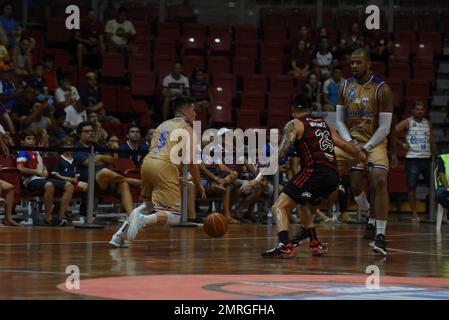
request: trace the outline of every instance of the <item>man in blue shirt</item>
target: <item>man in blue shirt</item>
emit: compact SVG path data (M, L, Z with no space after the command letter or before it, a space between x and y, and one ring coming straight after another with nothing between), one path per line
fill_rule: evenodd
M14 84L11 80L11 73L15 70L9 65L6 64L0 67L0 103L2 103L9 112L15 103L17 98L23 95L23 90L17 90Z
M343 83L342 71L339 67L335 67L332 73L332 77L326 80L323 85L324 103L324 108L323 106L324 111L335 111L337 103L337 97L340 87Z
M120 158L127 158L132 159L136 166L138 166L142 159L146 154L146 149L144 144L138 144L141 138L140 129L138 126L129 126L127 133L127 141L120 145L119 150L122 151L126 151L120 153Z

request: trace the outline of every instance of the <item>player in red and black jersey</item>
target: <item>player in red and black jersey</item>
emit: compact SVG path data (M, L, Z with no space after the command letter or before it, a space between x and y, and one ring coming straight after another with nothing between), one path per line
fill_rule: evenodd
M312 254L317 255L323 254L326 250L318 240L313 222L318 205L330 195L338 186L339 178L334 150L334 144L353 156L357 159L365 159L365 154L356 144L350 144L343 140L332 127L328 126L323 119L312 115L311 99L299 94L294 100L292 106L293 119L285 125L282 142L279 150L270 157L270 163L278 163L279 159L283 159L291 146L293 145L300 157L301 169L289 182L272 208L273 215L275 220L279 238L279 244L274 248L261 253L263 257L292 257L296 252L289 240L288 230L289 226L288 212L295 207L299 208L301 215L305 220L304 225L308 233ZM264 167L256 178L243 187L245 189L253 187L262 181L268 172Z

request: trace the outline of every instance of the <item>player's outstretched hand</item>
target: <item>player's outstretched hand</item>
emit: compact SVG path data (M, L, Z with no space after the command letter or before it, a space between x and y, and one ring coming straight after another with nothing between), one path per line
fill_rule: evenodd
M257 185L259 184L259 181L255 179L254 179L250 181L241 187L240 190L242 192L247 192L249 191Z

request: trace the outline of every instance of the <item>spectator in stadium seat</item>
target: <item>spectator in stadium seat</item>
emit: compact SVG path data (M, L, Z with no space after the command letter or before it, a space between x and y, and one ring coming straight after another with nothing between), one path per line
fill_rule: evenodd
M399 122L395 128L397 133L401 133L406 130L405 141L402 146L407 152L405 166L406 164L407 183L409 200L413 214L413 221L419 222L416 205L416 189L418 182L419 175L422 174L425 181L425 185L430 185L430 173L432 161L432 155L437 155L437 147L433 138L431 122L425 118L426 110L424 104L420 101L416 101L415 105L412 111L412 116Z
M300 39L295 47L292 51L291 65L292 69L289 74L296 78L307 78L310 72L311 59L311 55L309 51L306 47L306 43L304 40Z
M114 134L110 134L107 138L106 147L112 149L117 150L117 152L108 152L107 154L112 156L114 159L118 159L119 157L119 151L118 153L120 146L120 140L118 136Z
M8 112L4 106L5 105L0 104L0 111L1 117L6 125L7 123L7 128L10 134L14 134L16 130L12 120ZM0 134L2 134L6 133L6 132L1 124L0 125Z
M436 195L436 199L439 204L445 209L446 214L446 218L443 218L443 222L447 224L449 223L448 219L449 201L449 154L441 154L437 160L437 176L435 177L437 185Z
M145 137L145 141L143 145L142 143L142 147L144 150L145 155L148 154L151 144L151 142L154 132L155 129L153 128L148 128L146 131Z
M127 20L127 9L121 6L117 11L117 17L108 21L105 26L106 40L107 48L109 52L132 52L133 50L132 46L129 45L129 41L136 35L136 31L131 21Z
M56 226L58 227L66 225L63 219L71 201L74 190L73 184L55 179L49 178L49 174L44 164L39 152L33 151L19 151L17 157L17 167L22 176L22 181L27 191L44 191L43 199L45 215L45 219L41 223L46 226ZM53 218L52 213L55 189L60 189L63 193L58 217ZM36 136L32 133L24 132L21 136L21 143L23 146L32 147L36 147Z
M183 68L181 62L176 62L173 66L173 72L163 78L162 84L163 90L162 89L163 105L163 116L162 120L164 121L168 119L170 110L171 101L175 99L177 96L186 95L190 96L190 87L189 80L182 74Z
M11 75L14 71L11 65L5 63L0 69L0 103L2 103L9 112L17 99L24 94L23 91L22 85L16 86L12 80Z
M47 84L44 79L43 76L44 72L44 68L43 64L39 63L35 63L33 67L33 74L29 75L25 82L27 83L27 85L35 90L40 94L46 99L50 98L49 97L49 90Z
M31 40L28 38L21 38L19 44L13 47L11 51L11 58L13 63L15 67L15 73L20 76L28 76L32 71L33 67L33 63L31 53Z
M2 14L0 17L0 22L7 36L8 40L8 48L11 48L17 44L20 38L21 34L21 29L19 25L16 21L13 16L13 7L12 2L4 2L1 8Z
M101 23L96 20L96 14L94 10L89 10L86 22L81 25L81 29L79 31L75 31L75 37L74 37L77 53L77 58L78 66L81 67L83 66L83 56L85 53L94 54L99 56L103 55L106 50L104 42L103 32Z
M304 86L302 90L302 93L311 99L312 99L313 105L313 110L316 111L322 111L321 98L321 81L318 81L317 77L315 73L310 73Z
M46 55L43 60L44 69L43 72L43 79L47 85L48 87L49 93L52 94L56 91L58 83L57 78L57 74L54 63L54 57L51 55Z
M310 41L312 40L311 37L309 30L306 25L302 25L299 30L299 37L297 43L301 40L303 40L305 44L305 48L309 51L311 48L311 46Z
M95 137L95 142L101 144L105 143L106 142L108 137L108 133L102 126L101 122L99 121L99 117L97 113L95 112L91 112L88 117L89 121L90 122L94 124L95 124L95 132L96 130Z
M4 64L8 64L12 61L11 60L7 47L8 40L4 31L0 25L0 66L1 68Z
M12 211L14 206L14 202L15 186L5 181L1 180L0 181L0 205L4 205L4 207L5 217L3 221L3 225L10 226L22 226L12 219Z
M332 49L332 53L334 58L335 58L336 63L341 64L349 63L350 57L351 52L348 44L346 39L345 38L341 38L338 45Z
M95 190L104 193L117 196L121 199L121 203L128 215L130 214L133 209L133 199L129 187L129 183L139 185L139 181L127 178L107 168L114 163L114 159L111 155L97 154L95 157ZM79 142L75 143L73 147L89 147L93 145L96 145L94 141L95 133L94 125L89 122L83 122L79 124L77 131L79 136ZM78 167L80 175L80 181L88 182L88 168L89 152L85 151L73 152L74 164Z
M351 28L351 32L343 36L342 38L345 38L348 44L350 51L351 52L352 52L359 48L363 47L363 36L360 30L359 24L356 22L352 24Z
M88 113L95 112L98 114L100 122L105 122L120 123L120 120L117 118L106 114L105 104L102 101L101 91L99 89L97 82L97 75L93 72L88 72L85 76L87 85L85 87L81 88L79 93L81 100L86 107Z
M52 123L51 127L48 129L50 138L50 145L53 146L58 146L60 142L61 141L65 138L69 136L64 127L64 125L66 117L66 112L62 109L58 109L52 115L54 120Z
M313 65L315 69L315 74L319 76L322 81L323 81L330 77L331 70L334 65L334 59L331 51L330 50L328 39L324 36L320 41L320 45L318 50L312 55L313 61Z
M27 87L23 92L23 94L17 99L12 107L11 112L11 116L14 121L19 124L20 131L32 129L36 127L48 128L51 124L50 114L54 109L50 104L46 103L41 103L36 101L36 94L34 89Z
M323 111L335 111L337 103L337 96L340 88L343 84L343 80L342 71L338 66L332 72L332 76L324 82L323 89L323 98L324 102Z
M80 101L80 97L76 87L72 86L70 77L67 75L63 75L60 80L60 86L55 92L55 101L59 104L63 106L66 113L66 121L65 125L66 129L70 130L75 131L79 123L89 120L88 119L84 104Z
M196 101L196 105L201 108L207 111L210 104L211 99L210 87L209 83L205 77L204 70L200 68L195 68L193 72L192 77L190 81L190 87L191 95Z
M137 168L145 155L145 149L144 145L139 143L141 139L140 128L137 126L132 125L128 127L127 134L127 141L120 145L120 151L126 151L121 153L120 154L120 158L127 158L132 159Z

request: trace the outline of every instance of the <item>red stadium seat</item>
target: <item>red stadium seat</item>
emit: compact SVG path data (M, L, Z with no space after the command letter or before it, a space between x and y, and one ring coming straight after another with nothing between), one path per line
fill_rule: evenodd
M154 54L155 56L164 55L174 56L176 51L176 42L172 39L156 39L154 45Z
M149 109L148 105L145 100L141 99L132 99L131 104L131 108L133 113L141 115L144 114L148 113ZM134 93L133 94L134 96Z
M130 87L119 86L117 89L117 99L116 112L126 113L129 112L132 102L132 97L131 99L132 92Z
M413 95L414 96L422 96L429 97L430 95L430 86L428 81L424 80L409 80L408 82L407 80L406 91L406 95L409 96Z
M223 124L225 123L227 124L232 122L231 102L227 101L215 101L209 106L210 122L213 124L219 123Z
M245 26L237 26L234 28L235 36L235 40L236 48L237 48L242 44L253 44L257 45L258 34L257 33L257 28L253 27Z
M396 62L398 63L392 62L389 66L389 79L392 79L406 81L410 79L410 68L408 64L409 63Z
M186 78L191 78L192 75L195 68L200 68L205 71L205 62L203 57L199 56L184 55L182 58L183 66L183 73L188 77Z
M245 78L244 83L244 92L251 92L262 93L266 92L267 88L267 77L264 75L249 75Z
M261 47L261 60L263 61L267 59L283 59L284 53L283 44L277 43L268 43L264 42Z
M432 46L429 44L420 44L415 47L415 57L414 61L417 62L433 63L433 58L434 52Z
M278 13L272 13L265 15L262 19L262 24L264 29L272 27L285 27L285 19L282 13L280 12Z
M158 25L158 39L169 39L173 41L177 41L180 37L180 33L179 24L174 22L160 22Z
M371 68L377 76L383 79L386 78L386 68L385 63L377 61L372 61L371 64Z
M236 44L235 53L235 57L238 58L244 57L245 58L253 59L257 59L257 44L255 43L242 43L237 45Z
M387 83L390 87L393 93L394 99L394 106L398 108L403 101L404 93L404 88L403 81L400 79L389 79L388 78Z
M230 72L230 63L228 58L219 56L218 57L214 56L208 58L208 74L212 76L218 75L221 74L226 74Z
M270 92L268 99L268 111L269 113L284 112L287 114L291 114L291 103L292 95L287 93L284 93Z
M436 78L435 71L432 63L414 63L413 66L413 79L422 80L433 81L431 82L435 81L435 76Z
M237 128L239 128L243 130L245 130L249 128L256 128L260 127L260 115L259 110L243 109L245 110L237 110Z
M283 74L283 63L282 59L267 59L262 61L262 64L261 73L268 76L274 76Z
M310 26L310 20L306 11L303 10L298 8L290 8L286 10L285 15L285 19L287 28L289 31L289 33L293 33L291 32L297 30L303 25Z
M220 27L216 26L214 27L210 27L209 32L208 42L209 50L209 54L212 55L230 54L231 48L231 32L229 26Z
M154 73L155 71L157 77L161 80L167 75L172 72L175 60L174 56L169 56L164 55L160 56L155 56L154 59Z
M420 32L419 37L420 43L426 44L432 46L432 47L434 51L434 55L440 55L442 50L442 34L439 32ZM420 29L423 30L430 30L428 29Z
M117 98L117 86L102 85L101 90L102 102L103 102L105 106L105 110L108 112L116 112Z
M389 182L388 189L390 193L408 193L408 190L406 180L406 174L404 165L399 165L395 168L390 170L389 177Z
M206 46L206 37L204 36L193 36L185 35L183 43L183 54L192 54L203 55L205 52Z
M131 90L133 96L153 96L155 93L155 76L153 72L149 71L137 71L132 74L132 83Z
M394 60L397 62L408 62L410 58L410 46L408 42L396 42L394 45L393 52Z
M263 92L245 92L242 94L241 105L241 110L253 110L264 111L265 109L265 93Z
M116 53L107 53L103 55L102 68L102 76L108 78L121 78L124 76L125 72L125 59L123 55L124 54Z
M195 23L188 23L183 25L183 36L184 38L189 37L201 38L205 38L207 34L207 26L201 24Z
M65 25L65 20L66 20L63 16L62 18L58 17L49 17L47 21L47 31L46 35L47 37L47 41L51 43L69 43L71 40L72 34L71 30L67 29Z
M214 84L212 94L214 97L214 99L230 101L235 97L236 93L236 76L233 74L219 74L214 79Z
M264 29L264 43L279 43L283 45L284 45L287 39L287 33L285 28L283 27L270 27Z
M150 71L151 67L151 61L149 56L141 54L134 54L129 57L128 62L128 73L132 74L139 71Z
M270 77L270 90L268 90L272 93L281 93L285 94L292 95L295 90L294 83L294 81L292 77L287 75L276 75L278 76L274 76Z
M277 128L281 130L285 125L288 121L290 117L290 113L281 112L275 111L276 112L270 111L268 113L267 120L267 124L268 128Z
M416 34L414 31L410 31L410 29L402 31L396 31L394 34L394 39L395 43L406 43L410 46L408 47L412 49L415 47L416 43Z
M247 58L243 57L235 57L233 63L233 72L236 76L244 78L248 75L253 74L255 71L255 63L254 59Z

